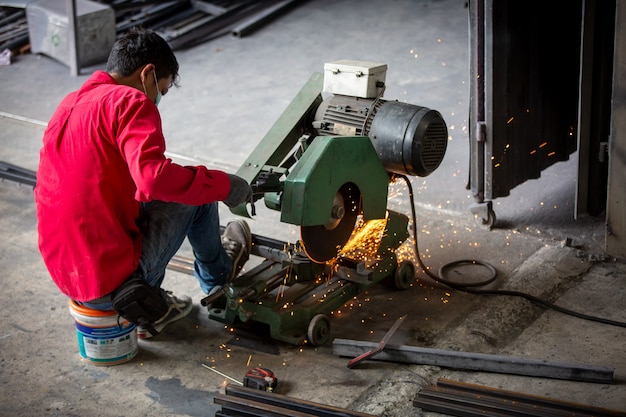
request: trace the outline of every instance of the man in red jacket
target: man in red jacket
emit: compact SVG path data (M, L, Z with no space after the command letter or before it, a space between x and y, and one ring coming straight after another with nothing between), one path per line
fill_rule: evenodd
M206 295L234 277L248 259L251 242L250 229L244 221L230 222L221 237L217 201L223 201L229 208L250 201L252 192L248 183L240 177L201 166L180 166L164 156L165 145L158 105L159 101L178 80L178 63L169 45L158 34L145 30L128 32L115 43L108 60L106 71L96 71L79 89L64 98L53 115L44 134L35 190L40 251L51 276L62 293L88 307L103 310L111 309L111 294L132 275L143 277L151 287L159 289L168 306L168 312L149 326L137 328L139 337L148 338L161 331L168 324L185 316L191 311L192 303L189 297L179 298L161 288L167 264L187 236L194 251L194 273Z

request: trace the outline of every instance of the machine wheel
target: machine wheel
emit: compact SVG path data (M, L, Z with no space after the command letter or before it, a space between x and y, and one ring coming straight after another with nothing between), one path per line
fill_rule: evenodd
M414 264L408 260L403 260L397 267L394 273L393 285L396 289L403 290L409 289L411 285L415 280L415 276L416 270Z
M487 214L487 218L486 218L479 216L475 216L475 220L478 225L488 230L491 230L496 221L496 215L494 210L492 209L488 209Z
M473 215L475 223L479 226L489 230L493 227L496 222L496 215L493 209L493 205L492 201L483 201L475 204L470 207L470 211Z
M312 318L309 324L307 332L307 338L309 343L314 346L320 346L326 343L330 336L330 320L326 315L322 314L318 314Z

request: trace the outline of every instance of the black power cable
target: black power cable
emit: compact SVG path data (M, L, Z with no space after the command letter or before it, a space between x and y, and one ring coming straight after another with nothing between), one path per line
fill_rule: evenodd
M412 184L406 175L397 175L396 178L402 178L406 184L409 194L413 225L413 233L415 245L415 250L417 262L421 269L432 279L455 290L473 294L490 295L499 295L520 297L539 305L556 311L582 319L601 323L619 327L626 327L626 323L588 315L564 308L534 296L523 292L508 290L496 290L474 289L488 284L495 280L497 273L495 268L488 263L482 261L472 260L464 260L454 261L441 267L437 275L431 272L424 264L420 256L417 235L416 214ZM468 283L457 283L445 278L445 272L451 268L460 265L476 265L481 266L488 270L490 275L487 279L481 281Z

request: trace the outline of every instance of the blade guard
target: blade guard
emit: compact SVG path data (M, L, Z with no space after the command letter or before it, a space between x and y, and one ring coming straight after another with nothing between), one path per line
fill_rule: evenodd
M285 180L281 211L281 222L304 226L314 226L326 224L330 216L335 195L344 184L353 184L360 190L363 215L365 220L384 218L386 213L389 178L369 138L361 136L347 137L333 136L316 137L315 139L289 174Z

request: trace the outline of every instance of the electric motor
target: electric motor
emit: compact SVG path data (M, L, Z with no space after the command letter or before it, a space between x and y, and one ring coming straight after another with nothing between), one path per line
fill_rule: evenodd
M323 100L316 112L313 125L318 135L335 136L369 136L387 172L425 177L431 173L440 165L446 152L448 136L446 124L439 112L428 108L401 102L339 95L334 95Z

